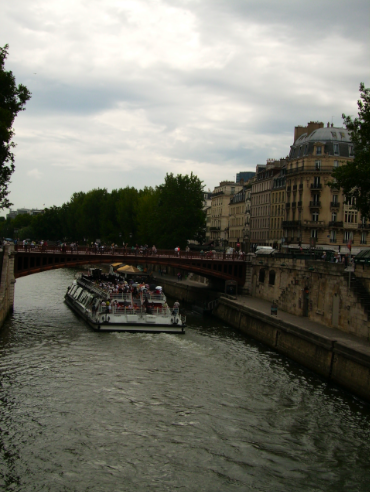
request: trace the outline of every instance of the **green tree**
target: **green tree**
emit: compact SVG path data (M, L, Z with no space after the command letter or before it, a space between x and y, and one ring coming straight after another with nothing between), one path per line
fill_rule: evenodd
M25 105L32 95L25 86L20 83L17 87L14 75L11 71L5 71L5 61L8 55L8 44L0 48L0 209L8 208L12 205L7 197L9 193L8 186L11 176L15 169L14 160L14 154L11 150L16 146L12 140L14 133L13 124L15 118L19 112L25 109Z
M359 89L361 94L358 104L358 118L353 119L349 116L343 115L344 124L350 134L354 148L354 161L348 161L346 165L336 168L332 175L336 182L331 184L331 186L340 186L347 198L356 198L355 208L361 212L362 217L370 218L370 89L365 87L362 82Z
M137 241L137 230L138 228L137 213L139 197L139 192L135 188L126 187L126 188L118 190L116 207L117 221L120 233L122 234L120 247L123 241L130 244L130 246Z
M205 224L205 215L202 209L203 205L203 190L204 186L201 180L192 173L190 175L179 175L175 176L171 173L166 175L164 184L158 187L157 200L155 208L155 228L157 236L155 240L157 247L164 248L171 248L178 246L185 248L188 240L196 239L201 234Z

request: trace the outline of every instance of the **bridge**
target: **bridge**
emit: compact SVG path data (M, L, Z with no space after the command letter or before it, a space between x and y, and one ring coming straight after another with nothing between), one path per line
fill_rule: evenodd
M215 282L219 281L234 280L240 287L244 285L246 277L246 257L235 254L229 256L224 253L214 253L182 252L178 254L171 250L157 250L156 254L149 250L143 251L139 249L127 250L120 248L97 249L93 247L61 248L56 246L31 248L17 245L14 252L14 277L18 278L32 274L60 268L74 268L89 264L112 263L120 262L132 265L141 265L149 271L151 265L158 265L163 268L170 267L205 277Z

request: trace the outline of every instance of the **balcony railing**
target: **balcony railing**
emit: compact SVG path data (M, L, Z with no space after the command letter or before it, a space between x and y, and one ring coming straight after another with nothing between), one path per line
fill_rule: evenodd
M296 208L296 202L292 202L292 208Z
M336 243L337 241L336 237L334 240L334 238L330 238L330 243Z
M296 191L297 189L297 185L293 185L293 191Z
M304 226L306 227L323 228L325 227L325 221L312 221L304 220L303 223Z
M360 223L362 224L358 224L358 228L361 229L368 229L370 228L370 224L364 224Z
M285 228L299 228L301 225L301 221L299 220L295 221L283 221L282 223L282 227Z
M321 206L321 202L319 201L310 201L309 207L312 208L320 208Z
M338 202L330 202L330 207L334 208L338 208L340 207L340 203Z
M320 183L314 183L312 184L311 185L311 190L315 190L322 189L322 184Z
M289 169L286 170L286 175L296 174L304 172L307 173L326 173L330 174L333 172L334 168L333 166L322 166L316 167L314 163L313 165L307 166L300 166L295 168Z
M303 171L304 170L304 166L300 166L298 167L297 167L293 169L287 169L286 172L287 176L289 174L295 174Z
M329 223L329 227L337 227L342 228L343 226L343 221L330 221Z

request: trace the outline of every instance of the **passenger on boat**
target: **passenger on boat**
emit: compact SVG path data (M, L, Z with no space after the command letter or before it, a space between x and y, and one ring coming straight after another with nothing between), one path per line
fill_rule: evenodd
M173 312L174 314L178 314L180 305L181 304L177 301L176 301L173 306Z

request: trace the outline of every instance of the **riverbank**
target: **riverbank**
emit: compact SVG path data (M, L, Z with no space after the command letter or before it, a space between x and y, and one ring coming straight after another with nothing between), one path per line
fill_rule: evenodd
M329 328L306 318L287 313L279 310L276 315L271 315L271 303L265 300L249 296L241 295L233 299L221 295L217 307L213 310L213 314L242 332L265 344L311 370L338 384L363 399L370 401L370 343L334 328ZM190 280L178 281L175 276L165 275L159 278L168 294L184 302L203 302L217 298L217 293L209 290L206 286Z

